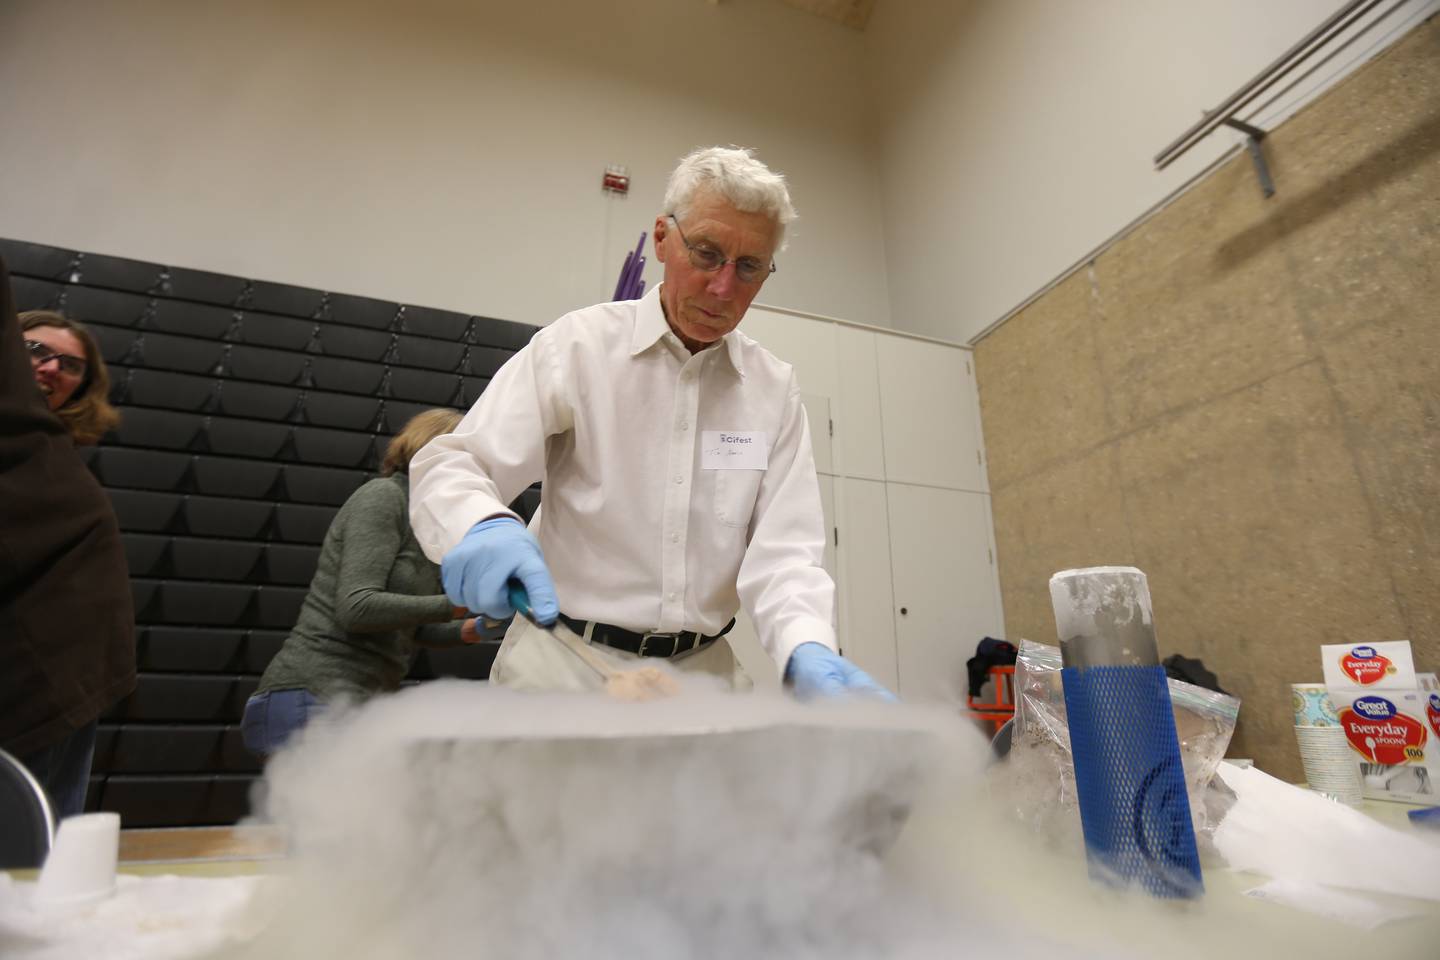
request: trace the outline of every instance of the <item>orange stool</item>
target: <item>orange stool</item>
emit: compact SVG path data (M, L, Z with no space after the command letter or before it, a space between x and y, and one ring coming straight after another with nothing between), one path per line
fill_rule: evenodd
M1015 666L991 666L988 671L991 700L978 700L972 696L967 697L967 706L976 719L993 725L992 736L1007 721L1013 718L1015 710L1014 687L1013 689Z

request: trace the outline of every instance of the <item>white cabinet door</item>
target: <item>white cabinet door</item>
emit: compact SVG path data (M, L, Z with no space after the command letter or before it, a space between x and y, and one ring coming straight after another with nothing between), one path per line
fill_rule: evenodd
M966 664L983 636L1001 636L999 611L995 599L995 573L990 552L989 495L902 484L890 483L886 485L891 543L899 693L908 700L964 703L966 691Z
M891 481L981 492L987 491L981 456L976 393L970 352L964 349L897 336L879 336L877 342L886 478Z
M838 374L835 346L835 324L828 321L809 319L752 306L740 324L740 331L751 337L781 360L793 365L801 391L826 396L834 396L837 389Z
M840 593L839 604L841 627L839 636L841 652L890 690L895 690L898 682L891 563L891 547L885 485L881 482L856 479L836 480L839 517L839 545L837 549Z
M885 480L884 446L876 348L877 334L872 331L836 325L836 348L839 377L838 392L834 396L835 439L837 471L841 475L878 480Z

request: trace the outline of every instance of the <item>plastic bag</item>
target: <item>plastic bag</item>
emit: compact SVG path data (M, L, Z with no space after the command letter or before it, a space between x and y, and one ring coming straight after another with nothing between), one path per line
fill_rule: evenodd
M1079 841L1079 819L1062 678L1062 660L1060 648L1022 639L1014 674L1016 710L1010 750L1001 777L1014 802L1017 815L1035 831L1067 846ZM1215 824L1206 807L1205 795L1232 737L1240 704L1237 698L1173 679L1168 680L1196 837L1212 834Z

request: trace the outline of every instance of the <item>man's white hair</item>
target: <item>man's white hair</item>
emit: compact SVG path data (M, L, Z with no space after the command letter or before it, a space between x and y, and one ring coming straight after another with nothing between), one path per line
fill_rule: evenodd
M670 176L664 199L664 212L684 221L697 195L713 191L738 210L745 212L761 212L771 217L777 224L777 249L784 249L786 227L798 217L791 202L784 176L773 171L754 157L751 149L715 146L695 149L681 160Z

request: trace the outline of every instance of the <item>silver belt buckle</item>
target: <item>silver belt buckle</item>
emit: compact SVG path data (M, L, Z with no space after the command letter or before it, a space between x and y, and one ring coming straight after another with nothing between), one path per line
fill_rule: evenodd
M675 656L679 633L646 633L641 638L637 652L637 656L642 657L646 656L646 644L653 638L667 638L671 640L671 651L667 658Z

